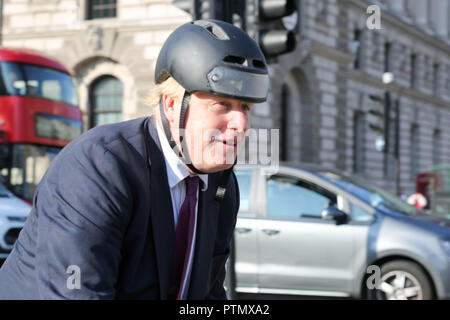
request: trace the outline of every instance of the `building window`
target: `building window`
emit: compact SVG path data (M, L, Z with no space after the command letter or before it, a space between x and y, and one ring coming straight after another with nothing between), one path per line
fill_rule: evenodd
M439 94L439 66L436 62L433 66L433 92L435 96L438 96Z
M108 18L112 18L117 16L117 0L87 0L87 20L95 19Z
M121 81L114 77L110 76L103 76L94 81L90 87L90 98L89 121L89 128L91 128L100 125L118 122L122 121L122 110L123 88Z
M415 88L416 80L416 61L417 57L416 54L412 54L410 58L410 86L413 90Z
M419 127L417 124L413 124L411 127L410 144L410 169L411 177L412 179L416 179L416 177L419 172L419 154L420 156L419 149Z
M406 1L405 12L407 17L413 18L414 16L414 5L413 1L409 0Z
M353 135L353 169L355 173L363 173L365 168L365 118L363 112L356 112L354 116Z
M433 133L433 165L441 164L440 163L441 159L441 133L439 129L435 129Z
M354 68L356 69L360 69L361 67L361 42L362 34L361 30L357 30L357 28L354 32L353 39L352 48L354 56L355 54L354 64Z

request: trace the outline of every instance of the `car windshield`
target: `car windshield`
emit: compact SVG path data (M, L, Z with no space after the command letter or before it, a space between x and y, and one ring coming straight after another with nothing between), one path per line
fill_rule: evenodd
M408 204L393 194L384 190L357 177L350 177L327 171L320 171L319 174L334 183L348 192L354 195L374 207L380 209L385 209L408 214L416 214L420 212L417 208Z

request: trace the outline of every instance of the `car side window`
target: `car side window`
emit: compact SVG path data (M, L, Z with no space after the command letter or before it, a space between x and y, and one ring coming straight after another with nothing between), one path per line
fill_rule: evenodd
M374 216L365 210L358 206L354 204L351 204L351 219L352 221L361 222L369 222L373 220L374 218Z
M321 219L323 210L331 205L336 205L336 196L324 189L318 186L301 180L296 178L284 176L275 175L268 178L266 185L267 213L267 217L302 218L314 218Z
M250 214L250 202L251 188L252 170L236 170L234 171L238 181L240 196L240 200L239 215L246 215Z

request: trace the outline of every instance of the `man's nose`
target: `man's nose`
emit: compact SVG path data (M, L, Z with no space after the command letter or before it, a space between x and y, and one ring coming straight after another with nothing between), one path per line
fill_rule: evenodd
M242 131L244 132L248 130L249 123L248 118L248 114L245 112L241 110L232 110L230 114L230 119L228 125L228 129L230 129L238 131Z

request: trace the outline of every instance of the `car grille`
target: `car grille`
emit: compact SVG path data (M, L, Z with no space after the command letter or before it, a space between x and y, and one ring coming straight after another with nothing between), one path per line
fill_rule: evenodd
M11 250L9 249L5 249L1 247L0 248L0 254L7 254L11 252Z
M21 230L21 228L11 228L6 234L4 238L6 244L11 245L13 245L17 239Z
M15 222L25 222L27 217L13 217L9 216L7 217L8 221Z

